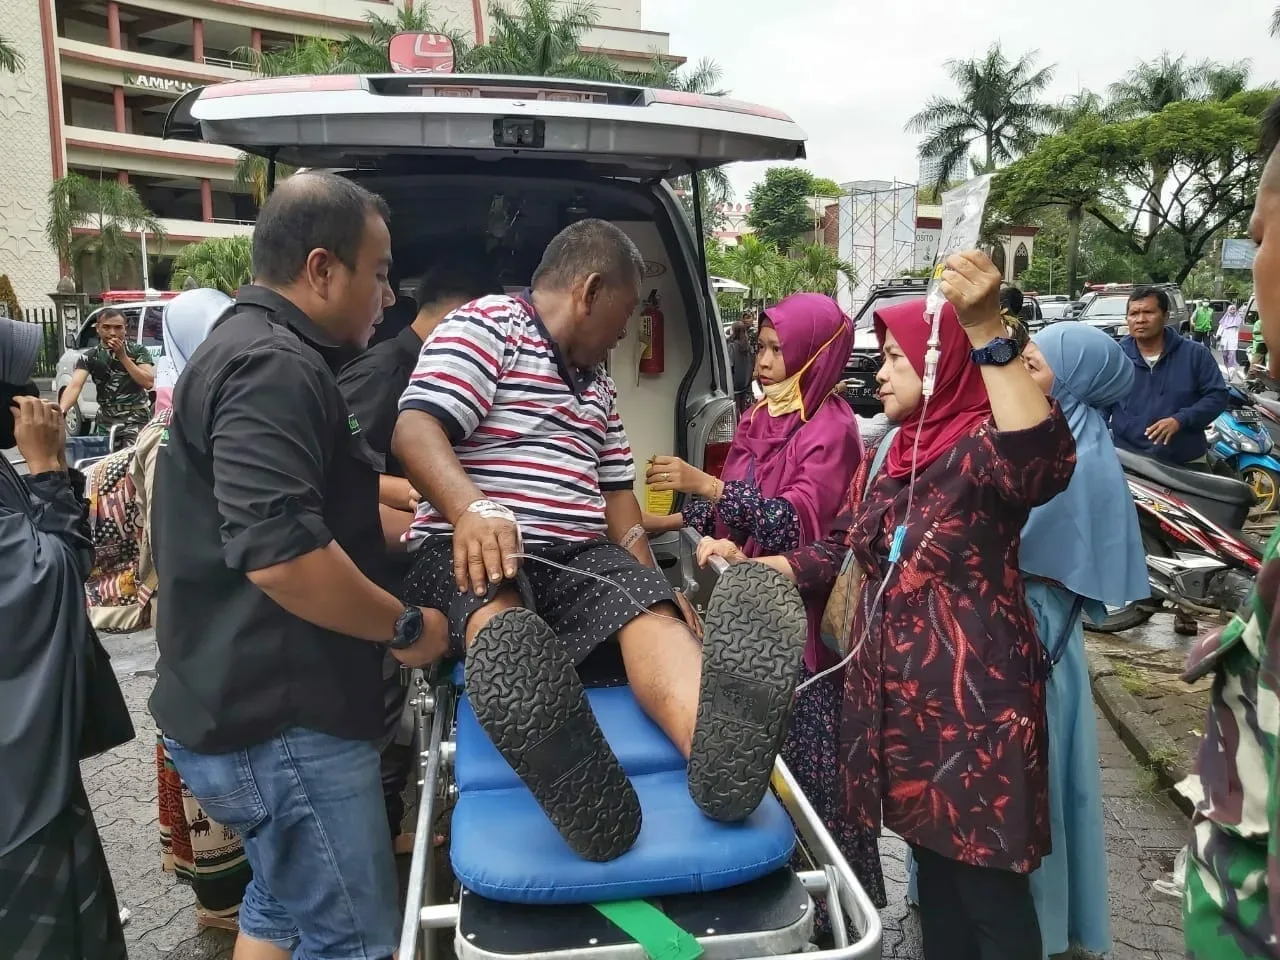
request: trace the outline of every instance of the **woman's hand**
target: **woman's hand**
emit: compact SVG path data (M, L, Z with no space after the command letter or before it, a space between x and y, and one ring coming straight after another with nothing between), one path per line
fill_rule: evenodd
M743 562L749 559L737 545L730 540L705 537L699 542L696 554L697 563L701 567L705 567L713 556L721 557L730 564L735 564Z
M1001 275L988 256L979 249L952 255L946 262L940 288L946 298L956 310L960 324L968 330L987 327L1003 327L999 298Z
M15 443L31 474L65 471L65 444L66 440L65 423L59 408L37 397L15 396L12 400Z
M646 484L655 491L665 491L670 490L699 495L709 499L714 497L717 485L715 478L708 474L691 466L680 458L660 456L652 459L649 464L645 479Z

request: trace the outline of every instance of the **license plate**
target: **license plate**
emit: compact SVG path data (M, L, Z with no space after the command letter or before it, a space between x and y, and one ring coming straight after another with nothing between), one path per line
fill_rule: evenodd
M852 380L846 381L845 394L846 398L855 400L870 399L875 399L878 392L878 386L875 382L867 383L862 383Z
M1260 422L1258 413L1256 411L1247 409L1242 409L1234 412L1234 417L1239 423L1246 424L1255 425Z

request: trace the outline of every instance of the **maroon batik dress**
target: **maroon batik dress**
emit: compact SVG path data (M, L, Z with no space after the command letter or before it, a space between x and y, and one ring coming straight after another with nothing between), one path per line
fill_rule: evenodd
M849 547L866 574L853 629L853 644L867 636L847 672L840 743L846 814L855 823L876 830L882 823L911 843L964 863L1028 873L1050 849L1046 718L1044 704L1045 666L1018 567L1019 535L1030 510L1065 490L1074 468L1074 440L1056 403L1049 418L1031 429L1001 433L987 420L959 439L952 450L919 471L900 564L893 572L868 632L868 613L884 580L891 540L907 509L907 481L881 472L863 498L870 458L857 471L840 524L827 539L788 555L802 592L828 592Z

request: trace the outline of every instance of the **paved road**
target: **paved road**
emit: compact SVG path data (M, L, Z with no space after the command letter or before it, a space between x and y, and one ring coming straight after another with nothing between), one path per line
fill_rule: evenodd
M154 681L154 643L150 631L105 638L139 733L135 741L83 765L83 772L122 905L133 915L126 928L131 960L230 960L231 937L219 931L196 932L192 894L159 869L155 797L155 728L145 704ZM1130 756L1106 722L1099 717L1114 942L1113 960L1172 960L1183 956L1178 902L1154 892L1149 884L1169 870L1186 837L1186 820L1164 799L1151 795ZM885 960L918 960L922 957L917 913L905 905L904 845L895 837L888 837L881 843L890 906L883 911Z

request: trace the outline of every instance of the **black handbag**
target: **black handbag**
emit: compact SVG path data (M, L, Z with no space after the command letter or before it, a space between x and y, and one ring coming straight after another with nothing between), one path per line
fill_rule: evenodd
M110 657L94 629L89 627L90 640L84 691L85 698L78 759L83 760L98 755L130 741L136 736L136 731L117 679L112 668Z

